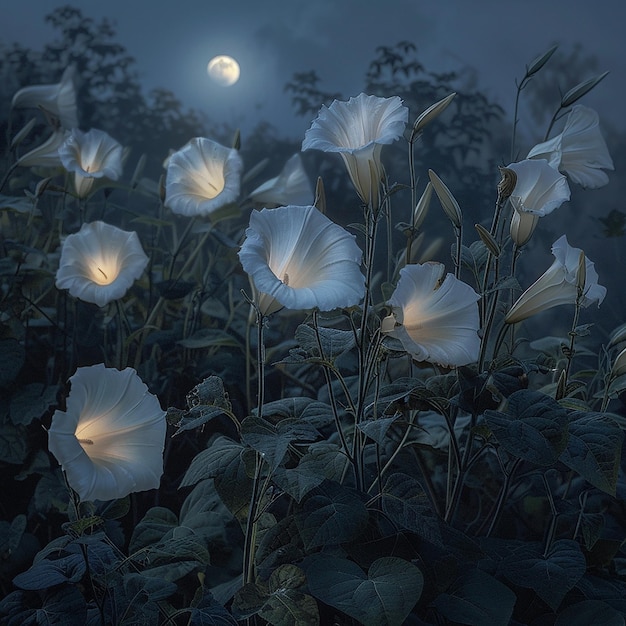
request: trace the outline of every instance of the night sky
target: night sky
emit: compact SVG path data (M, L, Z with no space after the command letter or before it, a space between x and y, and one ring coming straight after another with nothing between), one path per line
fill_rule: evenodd
M457 70L512 114L516 77L521 78L527 63L556 43L567 53L579 42L584 53L597 57L599 71L610 70L610 76L584 103L597 109L603 118L620 130L626 127L623 117L626 46L623 30L626 23L626 4L621 0L531 0L504 2L496 0L322 0L311 2L295 0L176 0L108 0L104 2L85 1L72 3L95 20L106 16L116 24L117 38L137 60L137 68L147 89L158 86L172 90L184 104L232 126L250 129L259 118L270 121L285 134L302 136L311 120L297 117L283 88L294 72L317 70L323 90L342 93L346 98L362 91L364 76L377 47L407 40L417 45L419 58L429 70ZM13 0L10 12L5 10L0 21L0 39L4 44L16 41L36 49L53 38L52 29L44 23L44 16L60 4L45 0ZM221 87L209 81L205 65L216 54L230 54L241 63L241 80L232 87Z

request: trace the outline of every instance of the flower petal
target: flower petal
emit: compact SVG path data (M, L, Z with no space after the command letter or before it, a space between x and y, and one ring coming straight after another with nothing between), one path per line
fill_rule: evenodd
M158 488L163 469L163 450L166 427L165 416L156 397L148 392L147 388L131 367L121 371L100 364L78 369L70 379L71 391L67 399L66 411L55 411L49 432L49 449L61 464L70 485L79 495L82 500L109 500L123 497L132 492Z
M479 355L480 341L477 331L479 327L478 294L468 285L449 274L444 277L445 269L439 262L404 266L400 272L400 280L388 303L394 308L394 313L399 324L391 334L400 340L405 348L416 360L433 362L445 366L460 366L476 361Z
M355 241L355 237L320 213L314 206L290 206L252 212L244 243L239 253L240 260L244 269L251 277L257 290L270 296L288 309L308 309L316 307L325 311L358 304L364 295L364 278L360 270L361 252Z
M243 163L237 150L227 148L216 142L205 138L194 138L178 151L171 155L167 164L166 192L165 205L175 213L188 216L199 215L207 216L222 207L237 200L240 190L240 180Z
M68 289L71 295L101 307L124 296L135 280L139 278L145 269L149 260L142 247L136 232L128 232L100 221L82 225L80 232L68 236L63 243L60 261L56 276L56 286L60 289Z

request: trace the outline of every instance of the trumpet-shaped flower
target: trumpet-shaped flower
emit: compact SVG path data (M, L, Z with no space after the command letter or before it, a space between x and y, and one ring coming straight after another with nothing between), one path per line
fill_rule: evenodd
M59 149L65 142L67 138L68 131L61 129L56 129L44 143L18 158L17 165L24 167L42 167L53 168L62 166Z
M74 174L74 182L77 195L83 199L91 190L95 180L105 178L116 181L121 176L123 168L124 150L122 146L105 132L97 129L91 129L86 133L74 127L65 141L59 148L59 155L62 163L67 171Z
M78 494L82 501L101 500L105 501L124 497L130 493L158 488L163 470L163 453L166 430L165 414L155 396L151 394L134 369L128 368L122 371L99 364L81 368L70 378L71 388L64 411L58 410L54 413L48 435L49 449L61 465L69 484Z
M570 199L570 191L566 177L551 167L545 159L537 160L526 159L522 161L510 164L506 168L514 171L516 175L516 183L510 197L511 202L516 211L527 213L542 217L547 215Z
M76 128L78 124L77 114L76 95L73 79L74 67L69 67L64 71L60 83L29 86L19 89L12 98L12 108L33 108L40 107L57 118L63 128L68 129Z
M614 166L605 141L600 130L598 114L592 109L581 105L574 105L569 114L563 131L555 137L532 148L527 158L547 159L551 166L565 173L575 182L586 188L598 188L608 184L608 175L603 170L613 170Z
M165 205L177 214L189 216L199 215L208 216L225 205L235 202L239 196L241 172L243 167L242 160L237 150L227 148L217 142L204 138L194 138L178 151L172 154L167 161L166 192Z
M392 143L402 135L408 119L408 111L399 97L383 98L362 93L346 102L334 100L329 107L323 106L310 128L306 131L301 150L313 149L339 153L343 159L355 189L364 203L374 206L378 204L380 180L382 176L381 151L383 145Z
M516 323L547 309L563 304L575 304L578 297L578 275L581 250L570 246L564 234L552 245L552 250L555 260L549 269L519 297L505 317L505 323ZM594 263L585 257L585 283L580 304L585 307L589 306L592 302L596 302L600 305L606 294L606 288L598 284L598 277Z
M56 276L56 286L60 289L68 289L71 295L102 307L112 301L123 297L135 280L140 277L148 263L148 259L140 243L136 232L128 232L100 221L84 224L79 232L69 235L63 242L59 267Z
M296 153L287 161L279 175L267 181L255 189L249 196L251 200L268 206L307 205L312 204L314 199L309 180L303 166L300 154Z
M267 315L284 307L295 310L317 308L324 311L357 305L364 296L364 277L360 270L362 253L355 241L354 236L319 212L314 206L289 206L252 212L245 240L239 252L239 257L245 271L249 275L258 294L257 305L262 314Z
M448 367L465 365L478 360L480 344L478 333L479 326L478 295L470 286L449 274L445 275L445 265L435 262L408 265L401 269L398 284L388 303L393 309L393 313L383 320L383 331L400 340L405 350L419 361L426 361Z

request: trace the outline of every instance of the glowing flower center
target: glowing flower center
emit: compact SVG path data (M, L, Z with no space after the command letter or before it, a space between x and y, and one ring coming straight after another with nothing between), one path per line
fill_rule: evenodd
M90 265L88 272L88 277L94 282L99 285L108 285L114 282L118 276L120 269L118 263L114 260L92 259L92 265Z
M216 197L224 190L225 184L225 180L222 173L212 172L197 172L197 176L194 181L195 183L195 192L198 195L208 199L212 199Z

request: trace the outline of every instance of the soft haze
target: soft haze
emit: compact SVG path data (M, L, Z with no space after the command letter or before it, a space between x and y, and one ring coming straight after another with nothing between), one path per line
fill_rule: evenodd
M407 40L417 45L419 59L430 70L462 70L511 114L515 92L515 77L522 78L526 64L557 42L567 52L578 42L586 54L597 57L599 71L610 70L609 78L585 100L612 124L622 128L623 93L626 82L624 30L626 5L622 0L558 0L554 1L446 0L317 0L313 3L296 0L232 0L221 2L205 0L152 1L142 0L109 0L105 3L85 0L73 2L88 18L109 18L116 24L117 38L134 58L146 89L159 86L172 90L184 104L208 115L212 120L249 129L260 119L268 120L284 134L302 135L311 120L297 117L283 88L295 72L317 70L323 91L340 92L347 97L363 90L364 75L377 47ZM53 31L44 21L44 16L63 4L44 0L23 0L13 3L0 22L0 39L5 43L16 41L36 49L52 39ZM209 59L218 54L232 55L242 66L239 83L225 88L210 81L205 70Z

